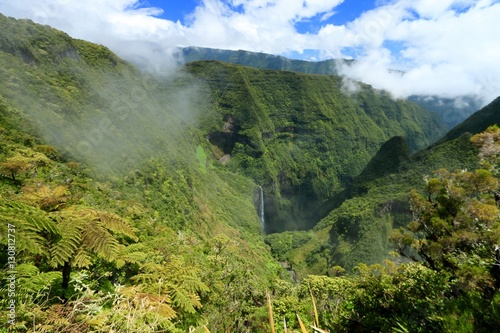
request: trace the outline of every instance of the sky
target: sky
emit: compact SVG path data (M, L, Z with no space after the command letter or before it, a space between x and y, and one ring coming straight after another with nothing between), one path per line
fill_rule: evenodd
M73 37L84 39L105 45L126 59L149 64L150 68L160 72L167 72L177 63L176 52L178 46L194 46L263 52L312 61L333 58L353 58L357 60L354 66L342 68L342 74L348 78L365 82L379 89L385 89L398 98L414 94L453 97L468 95L477 96L485 105L500 94L500 0L188 0L180 1L158 0L0 0L0 13L18 18L28 18L38 23L47 24L64 31ZM405 75L388 69L404 71Z

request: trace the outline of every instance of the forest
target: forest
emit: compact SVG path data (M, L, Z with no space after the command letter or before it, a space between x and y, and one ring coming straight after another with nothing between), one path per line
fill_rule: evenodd
M150 73L130 64L103 46L76 39L50 27L0 15L0 293L1 332L462 332L495 332L500 326L500 183L500 97L449 131L439 116L414 101L394 99L386 92L330 74L312 74L293 68L279 70L212 60L192 60L167 77Z

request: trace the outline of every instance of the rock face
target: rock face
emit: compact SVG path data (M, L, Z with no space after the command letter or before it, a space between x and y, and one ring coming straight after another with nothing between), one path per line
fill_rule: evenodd
M231 154L236 142L234 119L233 115L229 114L225 116L224 123L219 131L215 131L209 134L208 138L210 142L225 154L221 159L224 158L224 160L219 162L225 164L230 160L223 157Z

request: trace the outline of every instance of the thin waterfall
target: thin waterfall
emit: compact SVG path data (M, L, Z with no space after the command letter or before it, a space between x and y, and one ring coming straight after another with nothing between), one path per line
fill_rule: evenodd
M259 205L259 217L261 221L262 228L263 230L265 229L265 225L264 208L264 199L263 190L261 186L259 186L259 196L260 200Z

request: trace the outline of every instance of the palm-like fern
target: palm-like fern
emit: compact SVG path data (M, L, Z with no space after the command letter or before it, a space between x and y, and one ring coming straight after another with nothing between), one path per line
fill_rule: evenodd
M71 197L67 186L59 185L52 188L45 184L42 184L36 187L28 186L23 187L23 199L27 202L31 204L35 205L42 209L46 211L53 211L62 209L66 203Z
M92 263L91 259L93 255L101 256L108 260L114 260L118 251L118 241L115 234L121 234L135 240L137 239L133 229L126 221L117 215L112 213L93 209L86 207L71 206L67 209L52 213L52 216L56 219L60 232L60 238L51 246L51 265L54 267L63 267L63 288L67 288L69 282L71 267L75 266L81 268L89 267Z

